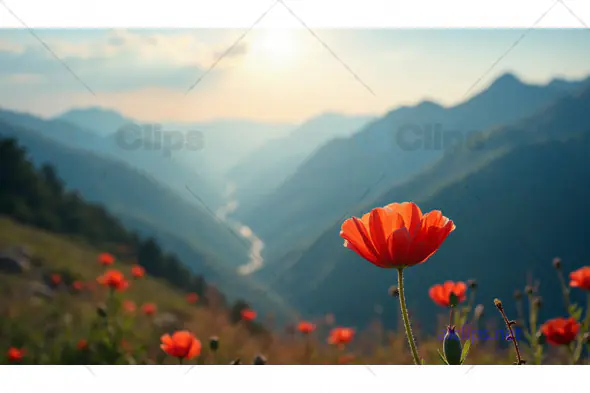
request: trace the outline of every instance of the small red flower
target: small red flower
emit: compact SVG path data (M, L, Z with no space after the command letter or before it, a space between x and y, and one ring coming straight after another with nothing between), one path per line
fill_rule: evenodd
M188 303L192 304L196 303L199 299L199 298L198 294L194 293L190 293L186 295L186 299Z
M128 281L127 281L122 272L113 269L107 271L102 275L97 278L97 282L100 284L116 290L121 291L125 290L129 285Z
M329 344L340 345L345 345L351 342L354 337L355 331L350 328L338 327L331 330L328 340Z
M131 313L135 312L136 308L136 303L131 300L124 300L122 304L123 309L127 312Z
M466 295L467 287L464 282L459 282L447 281L443 284L438 284L431 287L429 291L429 295L434 302L438 305L442 307L450 307L450 298L452 292L458 298L458 302L460 303L466 300Z
M251 321L255 319L257 315L257 313L253 310L249 309L245 309L241 311L241 318L246 321Z
M570 317L571 318L559 318L551 319L541 326L541 331L545 337L548 343L556 346L559 345L567 345L574 341L580 329L581 325L575 319Z
M577 287L585 290L590 291L590 266L585 266L571 273L570 274L570 287Z
M72 288L76 291L82 291L84 288L84 283L81 281L74 281L72 284Z
M25 350L13 347L9 348L9 349L7 353L7 357L10 363L11 362L20 362L23 358L25 354Z
M115 260L114 256L111 254L106 252L104 253L99 254L98 258L98 262L103 265L105 266L109 266L113 264L114 264Z
M359 218L355 217L346 220L342 225L340 235L344 240L344 246L350 249L371 263L382 268L403 268L423 263L437 251L450 233L455 229L455 224L439 211L432 211L423 215L418 206L410 201L403 203L392 203L382 208L376 208Z
M145 269L142 266L138 265L133 265L131 269L131 273L134 278L140 278L144 277L145 273Z
M167 334L161 336L161 347L164 352L171 356L189 360L200 355L202 347L201 343L193 334L188 331L177 331L171 335Z
M80 339L77 343L76 348L79 350L84 350L88 348L88 344L87 340L83 339Z
M155 314L157 310L157 306L153 303L144 303L142 307L142 312L146 315L150 315L150 316Z
M58 285L62 282L62 278L61 275L57 274L52 274L51 277L51 282L54 283L52 284L57 286Z
M298 328L299 332L303 334L309 334L313 332L314 331L316 327L313 323L305 321L301 321L300 323L299 321Z

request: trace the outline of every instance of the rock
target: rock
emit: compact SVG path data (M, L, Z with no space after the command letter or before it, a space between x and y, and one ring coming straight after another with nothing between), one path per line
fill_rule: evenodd
M0 252L0 272L11 274L18 274L26 272L31 269L30 254L26 248L18 246L20 247L14 247L1 251Z

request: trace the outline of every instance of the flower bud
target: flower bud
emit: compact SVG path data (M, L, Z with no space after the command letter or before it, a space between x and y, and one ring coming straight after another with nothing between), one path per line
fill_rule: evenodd
M100 306L97 306L96 311L97 315L102 318L106 318L107 317L107 313L106 306L102 305L98 305Z
M449 365L461 365L462 347L460 338L456 332L454 327L448 326L446 334L443 341L443 349L444 355L446 360Z
M266 365L267 361L267 360L264 356L259 354L258 356L257 354L253 361L253 364L256 365Z
M212 352L216 352L218 350L219 346L219 340L217 336L211 336L209 340L209 347Z
M536 297L533 301L533 306L536 308L541 308L542 306L542 298L540 297Z
M467 286L472 289L476 289L478 285L476 280L472 279L471 279L467 281Z
M389 295L393 297L399 297L399 288L396 286L391 286L389 289Z
M525 288L525 293L529 295L533 294L534 291L532 286L528 285Z
M546 342L546 337L543 333L542 331L538 331L536 335L536 339L538 344L540 345L544 345Z
M560 258L559 257L555 257L552 262L555 269L560 269L562 265L562 262Z

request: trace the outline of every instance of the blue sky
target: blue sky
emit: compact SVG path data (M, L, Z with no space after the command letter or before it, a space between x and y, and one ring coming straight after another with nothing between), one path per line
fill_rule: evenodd
M221 118L246 118L264 121L300 122L312 116L328 111L352 114L381 114L395 107L430 99L445 105L453 105L463 100L467 91L525 31L521 29L485 30L450 29L428 30L381 29L377 30L315 30L317 34L329 47L360 79L362 84L314 37L305 29L252 30L191 92L186 91L242 34L244 30L36 30L35 34L46 44L50 51L26 30L0 30L0 107L51 116L74 107L103 106L145 121L200 121ZM561 30L539 29L531 32L483 78L472 94L485 87L500 74L510 70L526 82L545 83L555 77L579 79L590 75L590 34L582 29ZM75 78L53 54L73 71Z

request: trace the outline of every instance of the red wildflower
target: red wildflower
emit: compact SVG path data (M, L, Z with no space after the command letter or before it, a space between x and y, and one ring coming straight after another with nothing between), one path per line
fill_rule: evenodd
M186 298L187 302L192 304L196 303L199 299L199 298L198 294L194 293L190 293L186 295Z
M457 297L459 303L465 301L466 297L466 293L467 287L464 282L459 282L447 281L443 284L438 284L431 287L429 291L429 295L434 302L438 305L442 307L450 307L450 297L452 292Z
M253 310L249 309L245 309L241 311L241 318L246 321L251 321L255 319L257 315L257 313Z
M76 348L79 350L83 350L87 349L88 345L88 344L87 340L83 339L80 339L77 343Z
M344 246L348 248L375 265L382 268L402 268L419 264L424 262L437 251L447 237L455 228L455 224L439 211L432 211L423 215L418 206L410 201L403 203L393 203L381 208L376 208L359 218L353 217L345 221L342 225L340 236L345 239Z
M131 300L124 300L122 304L123 309L127 312L132 313L136 310L136 303Z
M84 288L84 283L80 281L74 281L72 284L72 288L77 291L82 291Z
M7 357L10 363L11 362L20 362L23 358L25 354L25 350L13 347L9 348L9 349L7 353Z
M145 270L142 266L138 265L133 265L131 269L131 273L134 278L142 278L145 274Z
M570 274L570 287L577 287L586 290L590 291L590 266L585 266L571 273Z
M301 321L298 325L298 329L300 333L304 334L308 334L312 333L315 329L316 327L313 323L305 321Z
M142 312L147 315L153 315L155 314L157 310L157 306L153 303L144 303L142 307Z
M541 330L547 341L549 343L553 345L567 345L574 341L580 329L581 324L576 321L575 319L570 317L571 318L559 318L551 319L541 326Z
M62 282L62 279L60 275L58 274L52 274L51 277L51 282L55 285L57 286L58 285Z
M329 344L340 345L345 345L351 342L354 337L355 331L350 328L338 327L331 330L328 340Z
M161 336L161 347L164 352L171 356L189 360L199 355L202 347L201 342L191 333L187 331L177 331L171 336L168 334Z
M107 271L102 275L97 278L97 282L100 284L119 291L125 290L129 285L128 281L127 281L122 272L113 269Z
M105 266L109 266L113 264L115 261L115 259L113 255L109 253L100 253L98 257L98 262L103 265Z

